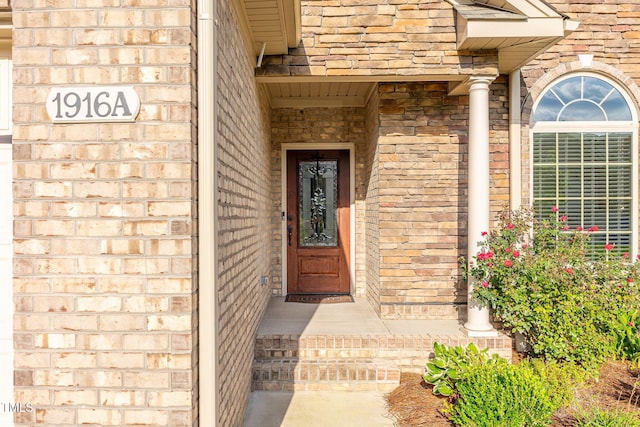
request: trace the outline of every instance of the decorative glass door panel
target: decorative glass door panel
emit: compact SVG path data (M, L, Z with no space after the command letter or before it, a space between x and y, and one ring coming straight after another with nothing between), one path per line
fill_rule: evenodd
M338 190L337 186L338 164L337 160L323 161L302 161L298 163L298 195L299 205L298 209L299 233L299 247L330 246L336 247L338 243L337 234L337 214Z
M349 165L349 152L345 150L321 151L287 151L287 192L286 233L285 237L287 246L287 293L348 294L350 290L349 267L349 212L350 206Z

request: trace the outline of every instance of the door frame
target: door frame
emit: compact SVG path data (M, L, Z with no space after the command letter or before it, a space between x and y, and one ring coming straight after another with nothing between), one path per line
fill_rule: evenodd
M285 211L287 196L287 152L291 150L301 151L304 150L314 151L319 150L345 150L349 151L350 174L349 178L350 196L349 204L350 226L349 274L350 290L352 296L355 292L355 235L355 154L355 147L353 143L324 143L320 144L306 143L283 143L281 146L281 201L281 249L282 269L281 271L282 283L281 291L283 296L287 296L287 224Z

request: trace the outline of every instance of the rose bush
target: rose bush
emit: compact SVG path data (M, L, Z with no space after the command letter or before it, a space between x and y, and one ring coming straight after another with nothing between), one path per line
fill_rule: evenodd
M538 220L532 210L526 209L510 212L505 210L499 216L496 227L481 236L482 249L471 261L461 260L464 276L474 281L473 299L493 310L493 316L512 331L522 333L530 344L534 354L550 360L570 361L593 367L615 352L615 325L619 314L638 309L638 263L630 260L628 254L616 255L612 244L607 243L601 249L589 244L591 235L599 231L597 227L570 229L566 217L554 207L547 220Z

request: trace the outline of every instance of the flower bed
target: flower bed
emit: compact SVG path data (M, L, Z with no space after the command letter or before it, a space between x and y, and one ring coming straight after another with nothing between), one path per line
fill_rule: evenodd
M618 253L614 245L608 242L598 249L590 240L599 231L597 226L569 228L567 217L553 208L548 219L538 221L531 210L501 213L496 228L481 235L482 249L474 259L460 261L466 277L474 282L473 298L492 310L494 317L512 331L522 333L531 346L533 355L540 356L546 359L576 362L586 367L595 367L621 350L618 341L618 330L627 324L626 318L637 316L639 291L638 282L640 277L639 264L626 253Z
M430 393L442 403L425 424L406 424L400 421L398 425L446 425L488 427L578 426L640 427L638 406L639 380L632 372L640 367L639 296L640 263L618 249L615 244L601 239L606 236L596 227L569 226L569 219L553 207L548 219L539 220L531 210L501 213L496 229L482 233L480 252L471 260L460 260L466 278L474 283L472 298L492 310L494 317L512 332L522 334L530 345L530 353L518 364L512 365L472 346L451 348L434 343L434 357L426 363L424 381L432 386ZM626 359L621 369L626 369L625 383L618 370L616 382L593 382L604 367L617 366L614 359ZM591 397L584 391L603 390L607 398L624 402L614 410ZM391 404L391 412L400 418L396 410L401 406ZM389 402L398 402L397 394L390 394Z

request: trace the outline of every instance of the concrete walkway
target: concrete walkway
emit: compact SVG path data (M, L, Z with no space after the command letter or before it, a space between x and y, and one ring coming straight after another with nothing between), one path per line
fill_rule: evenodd
M383 394L378 392L352 392L344 391L314 392L303 391L294 393L276 392L251 392L243 426L248 427L393 427L394 423L387 413L385 400Z
M244 427L390 427L395 424L387 411L384 393L371 391L321 391L273 392L257 391L251 393L245 416ZM352 334L404 334L454 336L462 333L460 322L451 320L408 321L404 320L381 320L366 301L361 298L354 303L336 304L320 304L284 303L283 297L273 297L270 302L258 331L258 335L286 334L309 335Z

